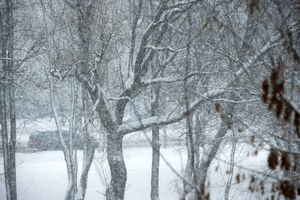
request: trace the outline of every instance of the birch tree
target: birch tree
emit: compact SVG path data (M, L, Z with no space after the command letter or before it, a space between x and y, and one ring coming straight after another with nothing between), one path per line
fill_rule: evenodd
M85 197L87 186L88 178L88 174L92 164L95 152L97 146L97 142L93 136L92 136L88 127L92 120L90 115L87 114L88 110L88 101L83 87L81 95L79 93L79 89L74 76L70 79L70 96L71 104L69 105L70 109L70 114L64 114L63 117L66 117L68 122L69 128L67 137L69 138L67 141L63 133L61 121L61 113L57 108L55 96L56 92L54 89L53 77L48 74L48 79L50 87L50 100L51 106L57 129L58 134L57 136L62 146L62 150L64 155L68 174L68 184L64 200L83 200ZM78 169L77 148L82 145L83 147L83 158L82 169L81 173L78 173ZM79 110L80 104L82 107L80 114L78 110ZM81 97L82 102L78 102L79 97ZM79 135L82 135L82 139L79 139ZM80 176L79 183L77 181ZM82 142L84 144L79 144Z

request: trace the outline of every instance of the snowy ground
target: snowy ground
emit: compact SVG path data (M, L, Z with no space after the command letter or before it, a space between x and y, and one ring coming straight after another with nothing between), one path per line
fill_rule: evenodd
M64 194L67 182L66 170L62 152L56 151L47 151L49 152L25 153L17 153L17 160L18 166L17 170L18 194L20 200L54 200L63 199ZM128 174L128 181L126 191L126 199L149 199L150 189L150 180L151 152L149 148L143 148L132 148L124 150ZM90 172L89 177L88 189L86 198L87 200L104 199L103 194L105 190L105 178L108 178L108 172L107 165L104 161L103 165L105 174L99 165L99 163L104 156L98 153L97 158L99 162L95 162ZM160 182L161 195L162 199L167 199L178 196L176 184L176 178L169 168L162 162L161 169L161 178ZM166 149L162 151L169 158L171 163L175 166L177 170L180 170L182 161L177 151L173 149ZM5 199L4 192L4 183L0 182L0 198L1 200ZM79 153L79 157L81 157L81 153Z
M17 181L18 195L20 200L58 200L63 199L67 182L67 176L66 169L62 152L58 151L43 151L45 152L25 153L17 152ZM143 147L128 147L124 148L124 153L128 176L125 197L126 200L146 200L150 198L151 149L148 145ZM212 200L223 200L225 186L231 173L228 173L229 167L228 163L230 159L231 145L227 145L222 147L209 169L208 178L210 186L210 195ZM100 200L104 199L105 186L108 181L109 173L104 153L98 152L90 172L86 200ZM180 180L172 171L165 162L161 159L160 168L160 200L180 199L181 188L182 184ZM266 171L266 151L260 151L257 156L253 156L247 157L248 153L253 153L254 149L245 144L239 144L236 149L235 160L235 164L241 166L259 171ZM250 193L247 189L251 172L236 167L233 171L232 184L229 199L236 200L240 199L244 200L249 199L261 199L261 197ZM56 128L53 120L45 119L41 119L33 122L19 122L18 129L18 144L26 148L28 139L30 134L36 131L51 130L55 130ZM185 148L178 146L170 146L170 142L167 148L162 148L162 154L174 168L178 173L183 174L186 157ZM5 190L3 178L3 160L0 153L0 200L5 200ZM142 133L135 133L125 138L125 145L127 140L136 143L143 140L142 144L145 145L145 135ZM177 129L167 129L165 134L161 137L167 136L168 139L182 131L177 126ZM247 178L237 185L236 177L236 173L245 172ZM81 152L79 152L79 173L81 166Z
M47 152L25 153L17 153L17 167L18 195L20 200L56 200L63 199L66 187L67 179L65 166L62 152L56 151L45 151ZM149 199L150 189L151 155L151 149L148 147L137 147L133 148L125 148L124 151L126 164L128 173L128 179L125 199L130 200L144 200ZM97 153L97 159L94 163L90 172L86 200L104 199L105 182L109 176L108 170L103 153ZM161 161L160 170L160 192L161 200L175 199L179 199L181 190L180 188L181 184L178 178L169 168L165 162ZM214 160L209 172L209 177L211 188L211 199L216 200L223 199L225 186L229 176L226 172L229 168L228 165L219 160ZM266 156L264 152L259 153L258 156L252 157L245 156L250 148L243 145L239 145L235 159L237 163L252 169L262 170L264 165ZM168 160L176 170L182 173L185 157L184 149L179 147L162 148L162 153ZM247 191L249 178L240 184L236 184L235 174L240 171L236 168L234 172L233 184L231 190L229 199L257 199ZM228 146L217 156L222 160L228 160L230 153L230 147ZM0 200L5 200L3 180L0 184ZM79 161L81 157L81 152L79 152ZM4 171L1 167L0 171Z

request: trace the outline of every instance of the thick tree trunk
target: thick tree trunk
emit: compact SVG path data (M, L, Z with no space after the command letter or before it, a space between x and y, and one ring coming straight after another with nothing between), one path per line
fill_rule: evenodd
M15 103L14 62L13 58L14 36L13 13L13 0L7 0L0 3L0 36L1 54L0 54L3 59L0 66L1 73L0 88L1 92L0 96L0 105L1 131L4 165L5 182L6 190L6 200L17 200L16 177L16 163L15 159L16 133L16 124Z
M15 161L16 141L16 128L15 105L15 99L13 82L13 78L12 73L9 79L5 79L5 81L8 81L9 85L6 83L0 86L1 94L1 101L0 105L1 109L1 131L2 143L4 163L5 176L5 180L7 192L7 200L17 200L16 181L16 165Z
M9 175L9 153L8 155L9 147L8 141L7 126L7 120L6 101L6 88L5 86L1 86L0 91L0 100L1 106L0 104L1 112L0 116L1 118L1 133L2 145L3 153L4 173L5 180L6 194L6 199L8 200L12 199L10 197L10 192ZM1 78L2 81L6 80L2 78Z
M123 200L124 196L127 178L127 173L122 150L122 144L123 136L122 136L115 134L109 134L107 138L107 159L109 164L111 176L111 180L110 185L107 189L106 194L106 199L109 200Z
M16 176L16 159L15 155L16 149L16 124L15 105L15 98L14 85L13 76L11 73L11 83L9 91L9 98L10 102L9 103L10 111L9 116L10 114L10 132L9 151L9 160L10 158L9 167L9 175L11 194L11 198L12 200L16 200L17 199L17 195Z

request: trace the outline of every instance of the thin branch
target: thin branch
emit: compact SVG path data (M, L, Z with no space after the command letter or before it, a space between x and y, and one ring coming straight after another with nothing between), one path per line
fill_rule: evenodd
M74 5L70 2L67 0L63 0L65 4L71 8L71 9L76 10L78 9L78 7Z
M194 102L190 105L190 109L180 113L179 115L172 117L150 117L141 121L144 122L141 124L137 122L126 123L122 125L119 126L118 131L119 132L124 135L129 133L138 131L155 126L166 125L175 123L180 121L197 110L205 101L210 100L225 93L227 91L224 89L217 89L210 91L202 95L202 99L200 99ZM229 86L245 73L245 69L249 69L256 61L257 60L268 51L275 46L273 43L278 40L276 39L274 42L274 38L271 38L258 53L249 59L249 61L241 67L229 81L225 83L221 87L221 88L225 88Z

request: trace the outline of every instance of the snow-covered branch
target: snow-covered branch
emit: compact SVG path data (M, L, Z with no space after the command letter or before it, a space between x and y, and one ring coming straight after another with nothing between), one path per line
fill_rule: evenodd
M195 76L199 76L203 75L212 74L212 72L195 72L193 73L192 73L183 78L179 78L165 77L160 77L149 80L143 81L144 84L147 85L162 83L171 83L180 82L188 79Z
M173 52L178 51L171 47L157 47L150 45L148 45L144 47L147 49L149 49L157 51L168 51Z
M274 40L272 37L262 48L259 52L249 59L247 63L243 64L243 66L235 73L236 74L220 87L223 89L217 89L208 91L207 93L203 94L201 99L194 101L190 106L189 110L187 110L174 117L152 117L145 119L141 119L141 121L126 123L119 126L118 131L122 134L126 134L138 131L155 126L166 125L175 123L180 121L197 110L205 101L210 100L225 93L226 92L225 88L229 86L241 76L247 70L262 56L273 47L279 44L273 44L278 40Z
M199 2L202 0L195 0L191 1L185 1L174 4L170 6L169 5L167 9L169 10L177 8L188 5L194 4Z
M256 99L242 100L237 101L228 99L213 99L213 101L220 101L233 103L238 104L244 103L248 103L260 101L260 99Z

